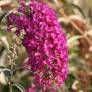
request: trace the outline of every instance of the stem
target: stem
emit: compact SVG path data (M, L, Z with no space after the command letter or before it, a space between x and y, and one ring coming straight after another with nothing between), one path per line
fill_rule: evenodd
M10 65L10 66L11 72L12 72L14 68L15 61L17 57L16 53L16 49L17 45L14 43L10 49L9 56L10 58L9 59L10 63L9 61ZM10 92L14 92L12 90L12 75L11 73L11 78L9 78L8 85L9 83L9 88Z
M10 92L12 92L12 86L10 86Z
M10 92L14 92L12 90L12 86L10 81L9 84L9 88Z

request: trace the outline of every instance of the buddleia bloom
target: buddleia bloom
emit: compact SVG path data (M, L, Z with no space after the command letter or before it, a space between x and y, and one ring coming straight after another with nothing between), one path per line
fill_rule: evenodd
M67 76L68 66L68 57L67 48L66 37L62 30L62 28L60 24L58 22L57 17L54 11L50 8L46 4L40 3L34 0L35 1L30 1L30 4L28 5L22 5L18 8L16 12L13 12L9 14L7 18L8 26L8 30L11 31L13 27L16 27L16 32L15 32L18 36L23 30L25 31L25 35L23 39L22 38L22 43L28 53L28 56L29 58L26 64L26 65L30 67L31 71L36 72L38 73L34 76L36 84L37 85L43 87L44 89L50 87L56 87L61 86L64 82Z

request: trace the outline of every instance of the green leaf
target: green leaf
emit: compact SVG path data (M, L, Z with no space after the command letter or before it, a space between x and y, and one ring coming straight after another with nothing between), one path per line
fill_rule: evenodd
M11 70L6 67L2 66L0 66L0 72L3 72L7 71L11 73Z
M14 69L13 68L12 75L17 71L23 70L27 71L33 75L36 75L38 73L36 72L31 71L31 69L23 67L18 67Z
M7 85L3 85L2 88L2 92L11 92L9 90L9 86Z
M16 12L16 14L15 12L16 16L23 16L24 14L20 12Z
M19 88L17 89L21 92L25 92L25 91L24 87L20 84L19 83L16 83L12 84L12 88L13 87Z
M81 13L84 18L86 18L86 17L83 11L79 6L72 3L70 5L71 7L76 9Z
M0 69L5 69L5 67L4 66L0 66Z
M2 30L0 30L0 37L5 36L5 32Z
M4 12L0 17L0 25L2 21L5 16L6 16L7 12Z
M65 0L61 0L62 3L67 3L67 1Z
M26 4L27 3L31 0L26 0Z
M3 72L6 78L10 78L11 76L11 70L3 66L0 66L0 73Z
M66 11L70 13L74 13L74 9L76 9L80 12L83 17L83 18L87 18L86 17L83 11L79 6L72 3L64 3L63 6L66 10Z
M65 82L66 87L69 89L71 89L73 83L75 79L75 78L71 73L70 75L69 73L68 78Z
M11 75L11 71L4 71L5 76L9 79L10 79Z
M31 0L25 0L25 2L27 5L30 1ZM22 0L18 0L19 3L23 1Z
M0 66L0 74L4 76L3 79L1 77L1 83L4 84L8 84L6 83L10 80L12 73L11 75L11 70L6 67L2 66Z
M81 38L83 37L79 35L75 35L77 36L74 36L69 39L68 39L67 43L68 41L68 45L72 45L70 44L80 39Z

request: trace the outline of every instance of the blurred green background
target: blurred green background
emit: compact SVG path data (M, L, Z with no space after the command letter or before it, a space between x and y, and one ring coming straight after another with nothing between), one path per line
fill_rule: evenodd
M69 71L68 78L61 88L58 88L55 92L92 92L92 0L37 0L37 1L46 3L53 9L54 9L57 14L58 18L58 20L62 26L64 32L66 33L67 37L68 40L67 40L69 52ZM6 56L8 51L8 49L12 44L13 40L15 36L13 33L10 33L6 32L6 21L5 17L7 13L8 12L15 11L16 9L19 5L19 0L0 0L0 66L3 65L7 65L8 61ZM25 57L26 59L27 54L24 49L23 46L21 46L17 48L18 58L16 62L17 64L21 65L24 61ZM26 87L31 84L28 84L28 81L32 82L32 78L28 77L30 76L28 73L27 78L25 78L25 75L23 76L21 80L19 80L24 87ZM2 77L0 73L0 92L8 92L8 87L1 84L6 84L4 80L3 79L3 75ZM17 77L18 76L23 74L25 72L21 70L16 73L14 78L16 79ZM29 1L30 0L26 0L27 4ZM47 91L49 92L53 92L55 91ZM41 90L38 92L42 92ZM19 91L14 91L17 92Z

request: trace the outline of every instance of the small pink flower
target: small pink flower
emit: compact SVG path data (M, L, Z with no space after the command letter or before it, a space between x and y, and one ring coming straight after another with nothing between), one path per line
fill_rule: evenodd
M29 88L25 91L28 92L37 92L35 88L36 87L32 87L30 88Z

